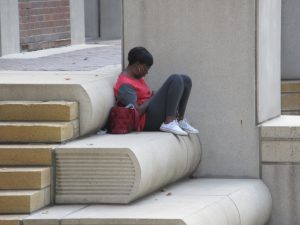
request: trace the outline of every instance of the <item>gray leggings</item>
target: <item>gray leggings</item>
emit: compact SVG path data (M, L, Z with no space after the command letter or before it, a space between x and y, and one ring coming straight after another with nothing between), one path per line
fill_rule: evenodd
M158 131L161 125L164 121L167 116L176 116L178 112L178 114L183 117L185 112L186 107L192 86L192 82L188 75L182 75L174 74L169 77L151 100L146 111L146 118L145 131Z

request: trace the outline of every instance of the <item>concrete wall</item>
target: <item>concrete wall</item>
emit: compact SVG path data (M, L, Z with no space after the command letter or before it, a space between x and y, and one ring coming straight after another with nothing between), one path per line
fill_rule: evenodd
M300 79L300 65L299 61L300 55L300 47L299 43L300 37L300 0L282 0L282 62L282 79Z
M84 6L84 0L70 0L70 8L71 28L71 44L80 44L85 43L85 33Z
M296 225L300 224L300 143L299 141L300 137L300 116L282 116L280 117L262 124L261 131L261 154L262 179L269 189L272 197L272 216L269 225Z
M258 129L256 125L256 30L256 9L255 0L233 0L223 1L221 5L219 0L139 0L124 0L123 4L124 10L124 56L126 60L127 53L132 47L140 45L145 46L154 56L154 65L148 75L149 85L156 90L171 73L187 73L193 78L193 87L186 115L195 127L199 128L203 151L202 161L196 173L197 176L230 177L259 177L259 142Z
M122 1L120 0L100 0L100 35L101 39L105 40L110 39L117 39L121 38L121 34L122 14Z
M19 24L19 21L18 0L1 0L0 3L0 52L0 56L3 55L20 52Z
M258 1L257 10L257 76L257 108L258 122L260 123L269 119L280 115L281 111L280 93L281 65L281 0L264 0L262 1Z

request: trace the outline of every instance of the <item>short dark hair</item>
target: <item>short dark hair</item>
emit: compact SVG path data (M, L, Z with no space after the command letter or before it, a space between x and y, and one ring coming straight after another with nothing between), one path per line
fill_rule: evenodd
M149 51L146 48L142 47L135 47L131 49L128 54L128 59L129 65L131 65L137 62L142 63L140 64L145 64L150 67L151 66L153 65L153 57Z

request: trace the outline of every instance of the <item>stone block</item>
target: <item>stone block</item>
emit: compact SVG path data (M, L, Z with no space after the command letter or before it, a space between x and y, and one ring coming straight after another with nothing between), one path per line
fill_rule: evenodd
M99 70L93 71L4 71L0 72L1 81L0 88L0 101L71 101L78 102L79 110L80 135L84 135L97 132L104 124L107 120L110 108L114 105L113 85L117 77L121 71L121 65L113 65L100 68Z
M157 132L141 132L122 135L96 135L80 140L76 140L56 147L56 189L55 198L57 203L72 203L76 204L87 203L127 203L152 192L163 186L190 175L197 167L200 161L201 150L199 141L197 135L191 135L184 137L174 135L169 133Z
M24 225L108 225L106 224L121 225L127 224L134 225L199 225L266 225L269 218L271 210L271 198L268 190L261 180L251 179L189 179L166 187L162 190L156 192L140 200L127 205L111 204L92 205L79 208L67 206L54 206L39 212L33 214L24 220Z
M50 180L50 175L51 171L50 168L42 167L44 168L34 167L17 167L19 168L13 167L2 168L4 167L0 168L0 189L3 190L19 190L40 189L49 186L51 181Z
M28 143L35 142L52 143L61 142L78 137L79 133L78 120L76 120L69 122L39 122L41 123L33 122L0 122L0 142L5 143Z
M270 121L263 123L260 128L261 130L261 137L263 140L266 139L295 139L300 138L300 117L296 116L289 116L285 115L276 118Z
M275 163L279 162L283 163L283 162L287 163L292 162L300 162L300 141L294 141L290 140L280 141L272 140L274 141L262 141L261 147L262 155L262 162L275 162Z
M49 204L50 202L50 188L48 187L41 190L15 191L0 191L0 213L3 214L15 214L30 213L43 207Z
M52 101L45 102L33 101L0 101L0 121L71 121L78 118L78 105L76 102Z
M300 93L289 93L287 94L282 94L281 97L281 107L283 111L300 111Z
M282 81L281 84L281 92L284 93L295 93L300 92L300 82L298 81Z
M0 145L0 166L50 166L52 163L52 150L53 146L49 145L29 145L23 144L25 145Z
M270 224L273 225L281 225L285 224L292 225L300 224L300 213L299 215L300 207L300 165L294 164L262 164L262 178L264 182L270 190L273 202L272 213Z

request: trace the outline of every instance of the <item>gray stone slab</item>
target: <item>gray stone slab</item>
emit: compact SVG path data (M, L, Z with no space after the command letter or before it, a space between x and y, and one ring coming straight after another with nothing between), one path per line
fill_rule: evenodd
M123 135L96 135L80 140L76 140L60 146L56 147L56 192L55 194L56 202L61 204L70 203L127 203L152 192L163 186L176 181L191 174L197 167L200 161L201 151L199 141L197 135L191 135L183 137L174 135L170 133L156 132L140 132Z
M273 140L275 141L262 141L261 149L262 153L262 162L300 162L300 141L291 141L293 140L287 141L289 140L283 141L279 141Z
M272 197L273 204L272 211L272 215L270 223L271 225L275 225L290 224L288 225L300 224L300 213L299 215L300 207L300 165L296 164L263 164L262 169L262 178L263 180L270 190Z

